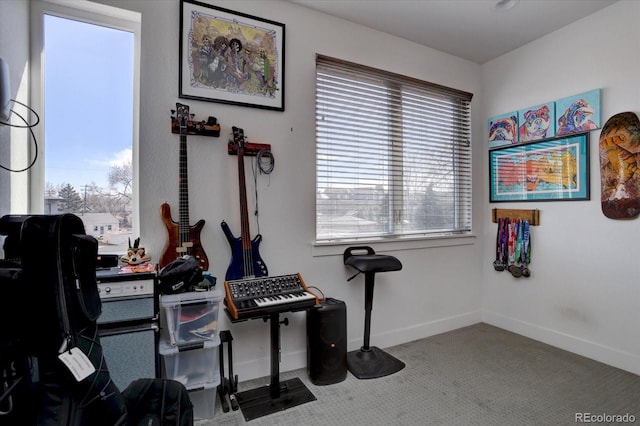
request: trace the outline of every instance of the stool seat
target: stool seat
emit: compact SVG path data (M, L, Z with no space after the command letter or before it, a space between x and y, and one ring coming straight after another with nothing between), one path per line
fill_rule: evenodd
M344 261L345 265L352 266L357 270L364 273L371 272L384 272L402 270L402 263L394 256L373 254L374 255L352 255Z
M405 367L404 363L379 348L370 346L370 335L371 315L373 304L373 297L375 277L376 273L401 270L403 265L396 257L376 254L370 246L354 246L346 249L343 255L343 261L345 265L350 266L357 270L357 274L348 279L348 282L360 273L365 273L365 321L363 345L359 350L352 351L347 353L347 367L354 376L360 379L368 379L382 377L399 371Z

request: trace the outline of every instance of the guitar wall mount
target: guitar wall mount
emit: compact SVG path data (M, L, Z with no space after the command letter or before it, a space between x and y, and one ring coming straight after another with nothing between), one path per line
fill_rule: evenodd
M262 150L271 151L271 145L269 144L260 143L246 142L244 145L244 156L256 156ZM228 146L228 155L237 155L237 144L232 141L229 141Z
M187 135L194 135L216 137L220 137L221 126L217 121L216 117L209 116L206 122L204 120L198 121L193 120L194 114L190 114L187 123ZM175 134L180 134L180 124L175 114L175 110L171 110L171 132Z

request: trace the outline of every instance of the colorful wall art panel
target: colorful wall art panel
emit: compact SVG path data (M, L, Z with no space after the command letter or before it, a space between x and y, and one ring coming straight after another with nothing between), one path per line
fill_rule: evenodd
M519 142L522 143L536 141L554 137L555 135L555 106L554 102L547 103L527 108L518 111L519 135Z
M517 201L547 201L588 200L590 196L589 191L589 133L585 133L563 137L489 150L490 202Z
M627 111L618 113L606 120L599 138L600 175L601 179L601 203L603 214L607 217L613 219L632 219L640 215L640 176L637 172L637 165L640 160L640 119L635 112Z
M561 99L556 101L556 118L557 122L556 129L556 135L559 136L584 132L600 128L601 124L600 89L596 89L591 91Z
M488 119L489 140L489 148L494 148L506 145L514 144L518 143L518 113L515 112L492 117Z

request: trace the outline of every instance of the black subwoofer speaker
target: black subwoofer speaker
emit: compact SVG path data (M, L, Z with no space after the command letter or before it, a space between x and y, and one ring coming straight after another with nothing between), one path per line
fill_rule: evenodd
M345 380L347 373L347 364L346 360L347 344L346 313L346 306L344 302L336 299L328 298L307 311L307 368L310 379L314 385L327 385L337 383Z

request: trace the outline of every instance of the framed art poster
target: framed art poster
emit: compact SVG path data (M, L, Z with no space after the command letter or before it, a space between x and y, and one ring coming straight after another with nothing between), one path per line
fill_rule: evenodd
M284 69L285 25L280 23L191 0L180 0L180 38L179 97L189 99L284 111Z
M489 152L490 202L521 201L543 201L588 200L590 196L589 189L589 134L585 133L565 137L496 149Z

